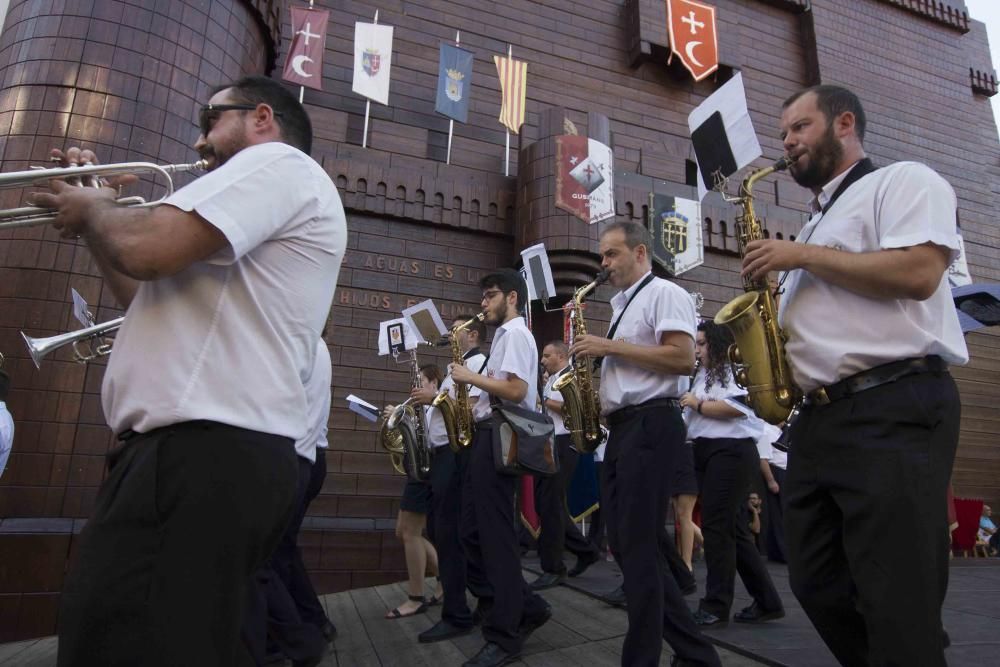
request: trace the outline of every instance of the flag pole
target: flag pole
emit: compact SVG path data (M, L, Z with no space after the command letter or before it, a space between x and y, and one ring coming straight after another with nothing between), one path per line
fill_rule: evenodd
M302 104L304 100L304 94L305 86L300 84L299 103ZM314 0L309 0L309 8L314 10Z
M367 148L367 137L369 124L370 108L370 98L366 98L366 105L363 135L363 142L362 147ZM379 12L376 8L373 24L377 25Z
M450 164L450 159L452 144L453 135L454 119L450 118L449 121L449 129L447 149L446 160L446 164ZM458 47L460 43L460 31L456 31L455 44Z
M506 136L505 159L505 177L509 177L509 164L510 142L510 132L509 128L506 128ZM508 43L508 68L512 60L512 46Z

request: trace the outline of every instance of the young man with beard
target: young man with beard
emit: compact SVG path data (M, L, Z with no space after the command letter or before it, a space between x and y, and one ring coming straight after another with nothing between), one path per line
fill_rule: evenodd
M765 240L749 243L742 274L759 280L772 271L785 271L778 321L788 336L786 354L796 382L806 394L806 404L790 432L791 452L786 480L786 543L792 589L831 651L844 665L945 665L940 614L949 576L946 492L958 439L960 399L946 365L966 363L968 357L945 272L958 251L955 193L946 181L923 164L902 161L874 171L863 147L866 119L859 99L847 89L821 85L796 93L784 103L780 131L796 182L814 193L813 215L795 242Z
M535 410L538 360L537 347L521 313L528 303L526 286L518 271L504 269L484 277L480 282L483 293L481 304L486 315L485 324L497 327L484 375L466 366L451 366L453 381L479 388L481 392L472 409L476 427L462 493L461 535L470 571L483 571L492 592L492 600L480 597L480 606L484 609L483 634L487 642L476 656L464 664L468 667L492 667L516 661L529 634L551 617L551 609L543 599L531 591L522 577L514 512L514 494L518 477L498 473L494 467L491 419L491 400Z
M607 338L591 334L578 337L570 352L604 358L601 367L600 400L610 433L604 458L602 495L611 549L619 558L623 573L629 625L622 652L622 667L653 667L659 664L664 638L675 651L673 665L719 667L719 656L698 629L674 578L669 575L661 545L671 484L685 440L685 430L678 399L687 389L695 360L694 341L697 317L690 295L675 284L652 276L651 239L647 228L634 222L615 222L602 229L599 248L610 285L622 290L610 301L613 309L611 329Z
M309 429L304 381L313 369L317 343L327 318L346 244L346 221L338 193L324 170L309 157L312 133L307 113L288 90L266 77L249 77L219 89L201 112L201 134L195 146L210 171L154 208L118 207L113 188L80 188L54 182L52 194L35 195L36 203L58 211L54 224L64 237L83 236L114 295L128 310L104 376L102 395L107 422L122 443L109 454L109 473L100 489L61 596L58 665L234 665L244 656L239 631L252 573L273 550L292 512L298 483L295 444ZM93 153L73 148L62 156L65 162L95 162Z

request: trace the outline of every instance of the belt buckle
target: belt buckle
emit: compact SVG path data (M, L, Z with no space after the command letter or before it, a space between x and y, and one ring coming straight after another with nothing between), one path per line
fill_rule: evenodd
M831 401L826 391L826 387L821 387L811 392L811 399L814 404L819 405L826 405L832 402Z

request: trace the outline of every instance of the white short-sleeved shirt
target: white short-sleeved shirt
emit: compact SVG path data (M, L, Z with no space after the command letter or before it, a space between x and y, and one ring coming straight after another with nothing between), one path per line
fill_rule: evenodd
M224 234L230 245L206 260L195 263L173 276L141 283L117 337L102 387L106 419L116 434L129 429L140 433L175 423L203 419L299 440L308 430L304 381L313 370L316 342L328 316L346 244L346 220L337 190L324 170L306 154L286 144L274 142L244 148L223 165L174 193L164 204L197 213Z
M295 446L297 454L311 462L315 462L317 447L327 448L328 424L331 402L332 362L326 343L321 337L317 343L314 368L304 385L307 405L307 419L309 430L306 436L296 441Z
M674 283L655 277L639 293L628 307L615 333L615 339L646 346L660 345L661 334L678 330L694 339L697 323L696 309L689 294ZM635 405L657 398L675 398L687 391L689 384L688 376L668 375L644 369L618 356L609 355L602 361L601 370L600 396L603 414L608 414L626 406ZM645 277L611 299L613 311L612 323L616 321L628 300L645 278Z
M935 293L927 300L867 298L826 282L800 268L789 272L779 306L779 322L788 336L786 353L796 383L806 392L882 364L901 359L935 354L952 364L965 364L969 359L945 272ZM799 234L798 241L858 253L915 246L928 242L951 249L953 258L960 248L956 222L956 197L950 185L926 165L902 161L868 174L848 188L825 215L817 212ZM828 184L817 199L824 205L846 176L846 171Z
M773 443L778 440L782 432L781 428L759 419L761 430L761 434L757 440L757 446L759 457L764 460L783 470L787 469L787 453L773 446Z
M696 410L689 407L684 409L684 417L687 424L687 439L704 438L752 438L756 440L760 433L760 420L753 416L752 410L740 399L747 396L747 391L736 384L730 368L725 367L725 385L717 381L712 383L711 388L706 387L707 372L702 366L694 378L690 391L698 400L722 401L743 413L743 416L730 419L719 419L700 414Z
M433 448L449 444L446 427L439 410L434 409L434 421L429 421L430 442ZM474 348L465 353L463 358L465 366L472 370L480 373L485 372L485 364L487 357L479 352L479 348ZM439 390L448 391L452 399L456 398L455 384L449 372L442 382ZM470 406L475 404L481 392L480 388L469 385L469 392Z
M560 376L572 370L569 365L560 371L550 376L545 385L542 392L542 402L550 400L561 403L564 403L561 392L554 390L553 385ZM546 407L546 412L553 420L555 428L554 435L565 435L569 433L568 429L565 427L562 410L553 410Z
M14 424L12 416L8 410L4 401L0 401L0 477L2 475L8 460L12 448L14 435Z
M494 335L490 353L484 373L488 377L496 379L508 379L512 374L527 383L527 390L525 398L515 405L530 410L535 410L537 399L538 352L534 337L528 329L523 317L517 317L498 327ZM486 391L482 391L473 405L473 416L475 421L481 421L491 416L490 396ZM502 403L510 404L507 400Z

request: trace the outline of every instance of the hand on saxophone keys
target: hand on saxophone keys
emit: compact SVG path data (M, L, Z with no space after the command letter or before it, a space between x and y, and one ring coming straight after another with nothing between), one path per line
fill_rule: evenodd
M432 387L420 387L411 389L410 396L414 403L421 405L431 405L437 395L437 391Z
M569 351L571 355L579 355L597 357L607 356L612 350L613 341L601 336L590 334L578 335Z
M791 241L772 239L762 239L752 241L747 244L741 273L741 277L751 279L755 281L765 279L768 273L775 271L785 271L802 268L806 268L810 252L817 247Z
M455 383L470 384L479 374L464 365L454 363L449 365L449 371Z

